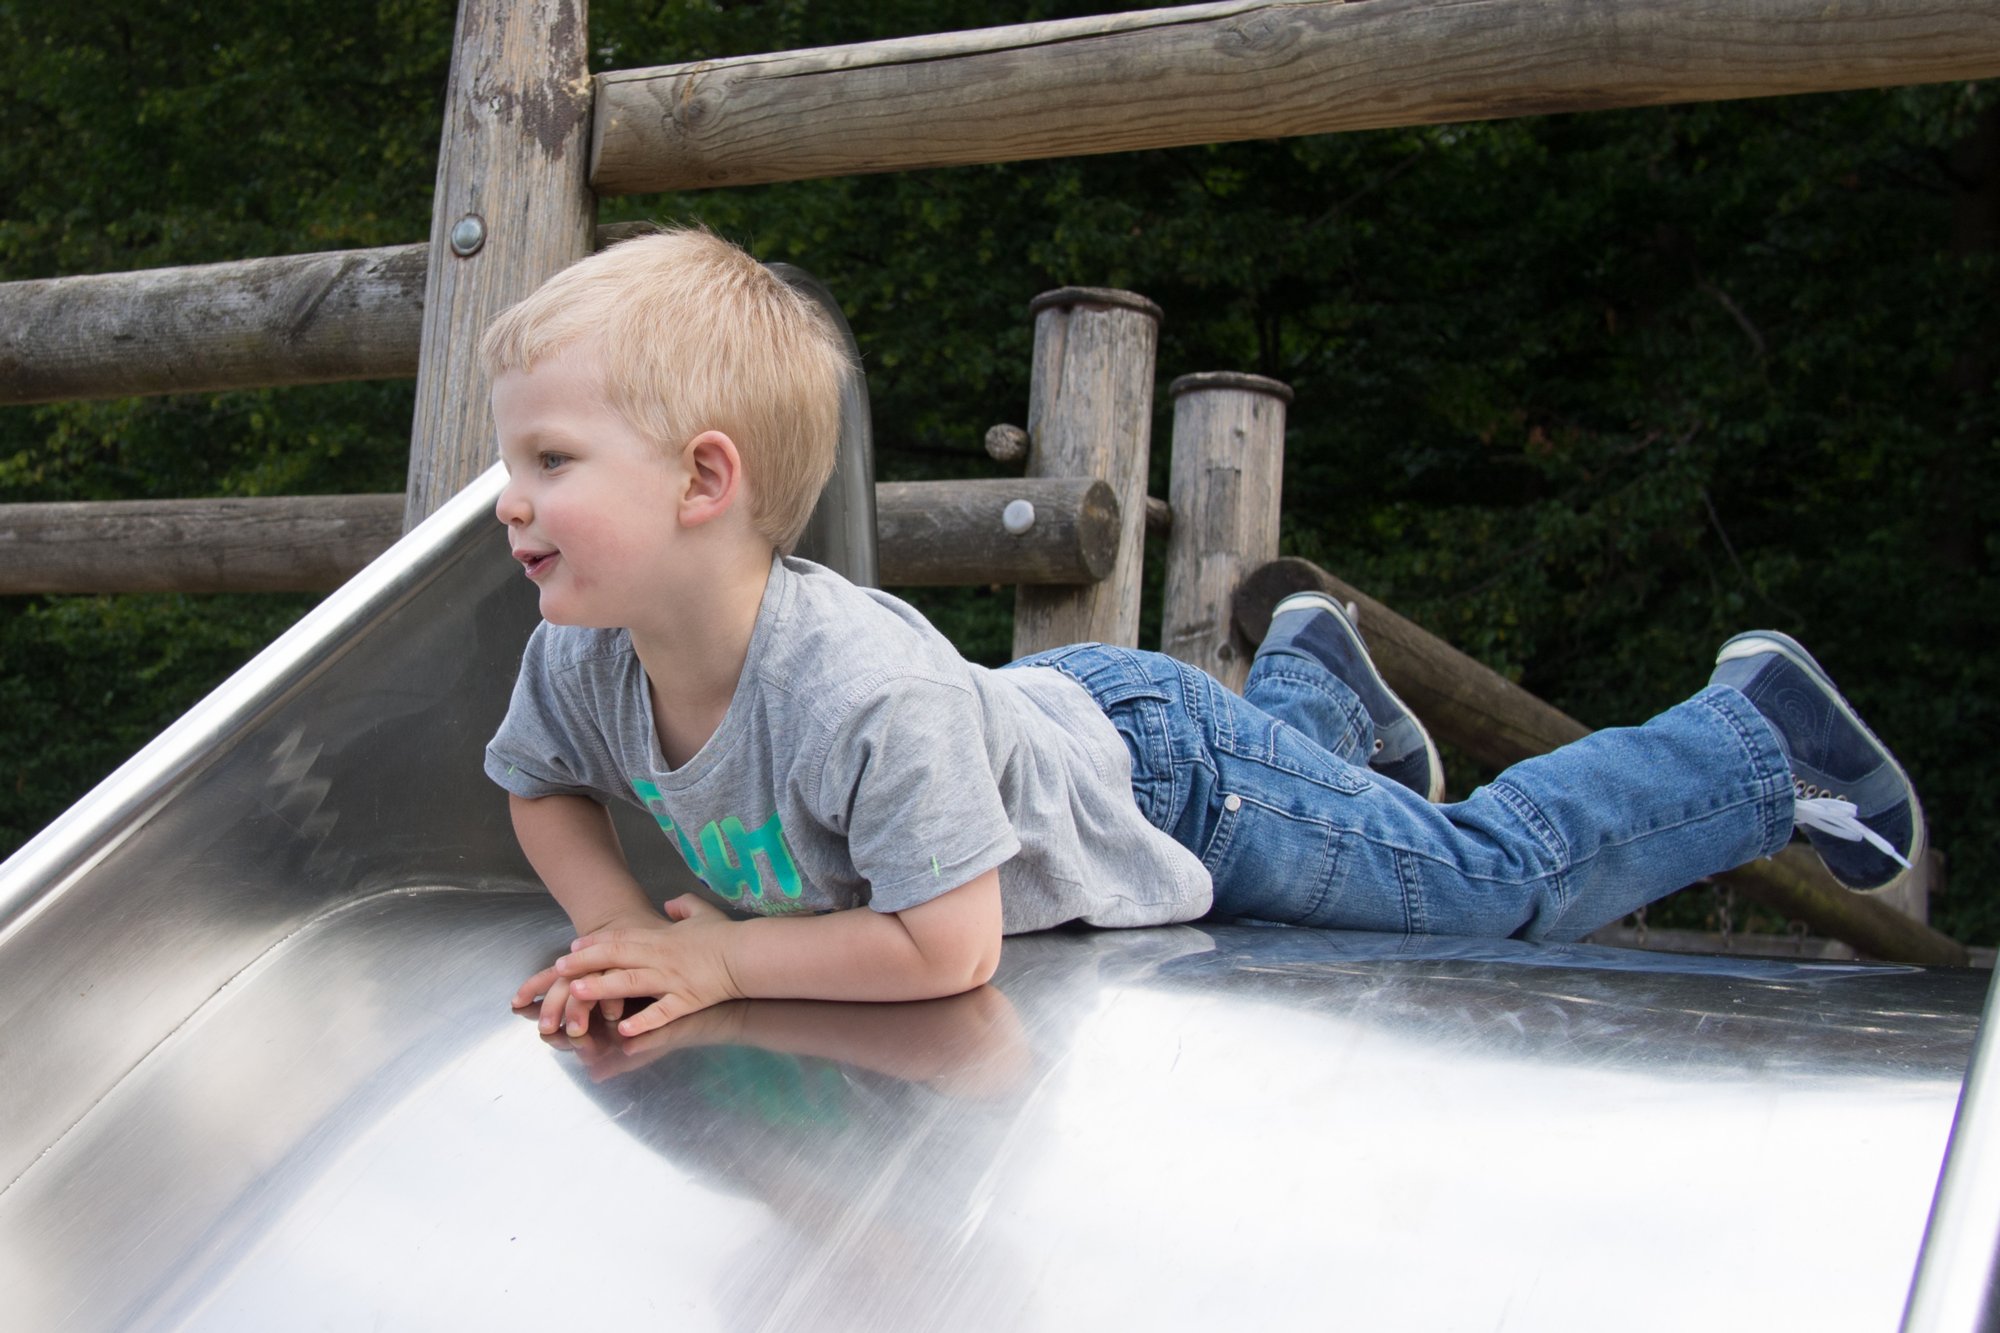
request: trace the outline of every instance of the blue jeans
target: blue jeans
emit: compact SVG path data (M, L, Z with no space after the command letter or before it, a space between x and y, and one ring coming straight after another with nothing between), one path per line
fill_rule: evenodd
M1373 729L1352 691L1312 660L1280 652L1258 657L1240 697L1203 672L1160 654L1103 645L1080 645L1032 655L1013 665L1052 667L1083 685L1111 720L1131 751L1133 794L1146 818L1202 858L1215 883L1215 916L1358 930L1571 941L1707 874L1773 854L1791 837L1793 790L1786 761L1769 724L1737 690L1714 686L1639 727L1605 730L1510 768L1460 802L1437 805L1367 769Z

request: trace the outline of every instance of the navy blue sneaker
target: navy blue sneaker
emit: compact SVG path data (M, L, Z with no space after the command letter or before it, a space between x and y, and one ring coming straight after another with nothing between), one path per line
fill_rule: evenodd
M1817 662L1794 640L1776 631L1753 631L1730 638L1721 648L1711 683L1738 688L1771 724L1789 758L1795 789L1795 822L1836 879L1851 889L1870 890L1898 885L1925 852L1925 821L1913 785L1885 745L1868 729Z
M1274 608L1266 642L1282 636L1295 648L1310 655L1357 694L1373 725L1375 736L1369 769L1438 803L1445 794L1445 779L1440 756L1422 723L1388 686L1371 661L1357 629L1353 609L1320 592L1302 592L1286 597Z

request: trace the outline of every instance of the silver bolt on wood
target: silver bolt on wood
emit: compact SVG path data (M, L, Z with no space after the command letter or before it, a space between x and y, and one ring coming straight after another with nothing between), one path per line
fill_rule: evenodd
M482 249L486 236L484 223L480 215L475 213L464 216L453 227L449 237L449 242L454 253L461 257L470 257Z

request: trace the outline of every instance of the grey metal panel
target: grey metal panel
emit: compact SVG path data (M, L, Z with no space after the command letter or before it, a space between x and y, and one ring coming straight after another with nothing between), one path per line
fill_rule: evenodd
M1898 1316L1974 1021L1979 978L1845 965L1715 961L1234 927L1046 935L1010 940L994 986L931 1005L731 1005L626 1047L546 1040L505 1005L510 988L562 944L564 919L539 893L413 887L367 896L322 915L248 967L127 1076L0 1197L0 1284L15 1328L542 1327L567 1312L690 1329L1219 1327L1886 1328Z

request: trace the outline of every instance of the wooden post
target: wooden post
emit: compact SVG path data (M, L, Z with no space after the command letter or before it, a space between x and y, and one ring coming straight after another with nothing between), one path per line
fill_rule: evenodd
M1027 475L1036 478L1097 478L1108 482L1119 506L1119 541L1113 570L1104 581L1080 588L1020 587L1016 593L1014 656L1074 642L1095 641L1131 646L1137 645L1154 365L1161 311L1149 299L1114 289L1064 288L1039 295L1031 304L1035 325L1028 426L1032 448Z
M492 318L552 274L590 252L596 200L586 184L591 87L587 66L587 0L463 0L459 10L435 191L405 521L410 528L484 470L494 456L488 386L477 365L477 342Z
M1209 672L1233 690L1242 690L1254 647L1232 628L1231 598L1246 574L1277 558L1285 423L1292 390L1282 382L1251 374L1209 373L1181 376L1168 387L1174 406L1169 502L1174 519L1168 540L1161 647L1168 654Z

